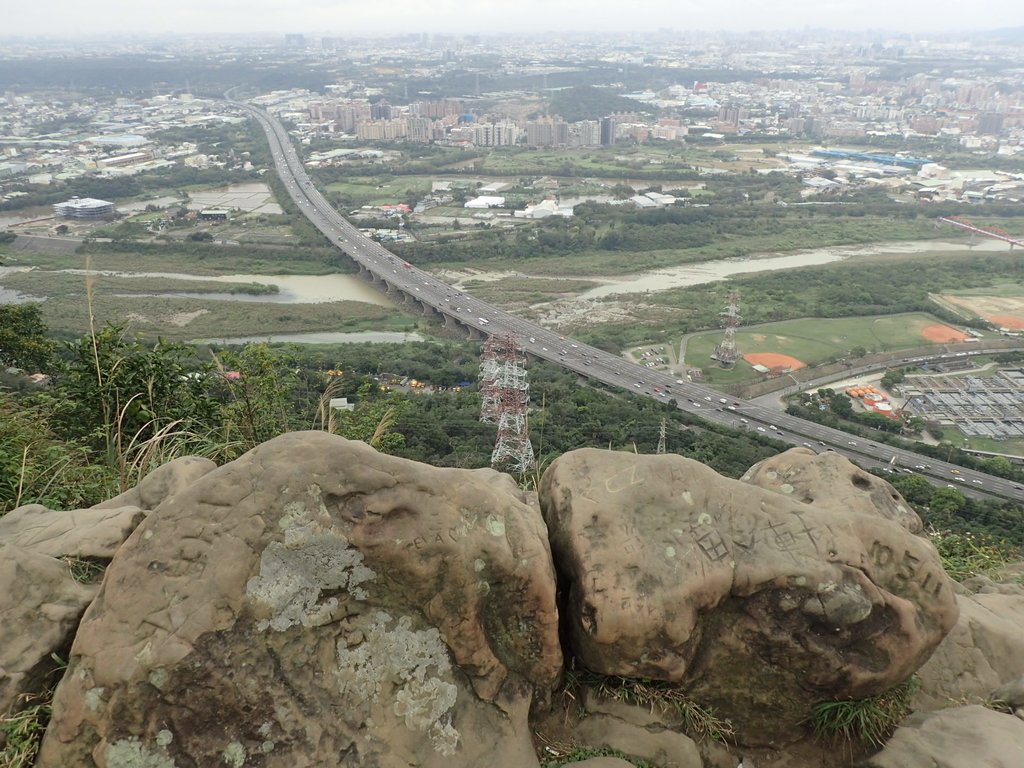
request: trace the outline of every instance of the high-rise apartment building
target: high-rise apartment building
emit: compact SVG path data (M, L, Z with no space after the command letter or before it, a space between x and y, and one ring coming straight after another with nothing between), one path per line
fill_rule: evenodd
M616 139L616 122L614 117L605 117L600 120L600 146L613 146Z

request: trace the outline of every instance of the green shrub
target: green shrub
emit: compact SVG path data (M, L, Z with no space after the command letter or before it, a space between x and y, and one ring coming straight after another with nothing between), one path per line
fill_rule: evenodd
M822 702L815 706L808 721L816 737L821 738L839 739L849 742L858 742L879 747L890 737L900 721L912 711L910 703L918 687L917 677L913 677L880 694L862 699L853 699Z
M573 746L560 747L552 745L544 748L549 754L558 752L557 756L541 762L541 768L559 768L596 757L615 757L630 763L636 768L657 768L653 764L645 760L629 756L617 750L607 747Z
M937 548L945 570L955 581L962 581L971 577L992 572L1010 563L1021 560L1022 554L1019 548L1003 540L986 533L940 531L932 529L928 532L932 542Z

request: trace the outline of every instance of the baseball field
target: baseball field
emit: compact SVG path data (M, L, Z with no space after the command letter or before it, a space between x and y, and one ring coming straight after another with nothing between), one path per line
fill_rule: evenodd
M967 336L963 331L944 323L925 313L910 313L890 316L827 319L807 318L738 329L736 333L737 346L747 365L760 364L770 368L793 370L822 363L834 358L846 356L859 347L869 353L966 340ZM691 336L686 347L686 364L707 368L715 364L709 357L723 337L722 330Z

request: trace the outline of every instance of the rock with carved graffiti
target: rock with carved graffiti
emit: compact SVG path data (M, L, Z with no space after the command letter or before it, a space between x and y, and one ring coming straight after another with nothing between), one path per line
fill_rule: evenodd
M73 646L69 669L58 690L38 766L304 765L479 766L501 753L503 766L536 766L526 719L531 702L550 693L561 671L553 568L542 518L508 477L489 470L439 469L380 454L365 445L318 432L284 434L203 477L157 506L113 558L100 593L84 617Z
M556 563L565 578L567 622L573 651L585 667L600 674L674 681L695 700L731 720L745 744L775 745L798 738L811 707L821 700L872 695L900 682L920 667L956 621L957 609L952 586L930 541L914 533L911 519L860 502L847 508L722 477L703 464L674 455L645 456L584 449L562 455L546 471L539 493ZM839 498L845 493L837 484L856 483L861 471L842 458L832 478ZM812 451L786 457L793 466L815 460Z

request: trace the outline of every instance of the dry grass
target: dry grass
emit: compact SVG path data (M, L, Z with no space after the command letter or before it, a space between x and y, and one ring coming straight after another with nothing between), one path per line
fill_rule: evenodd
M572 669L567 672L566 693L574 698L579 687L586 686L598 697L660 711L676 720L682 731L697 739L724 742L730 741L736 736L732 725L728 720L717 717L711 709L705 708L687 696L681 687L665 681L602 675L586 670Z

